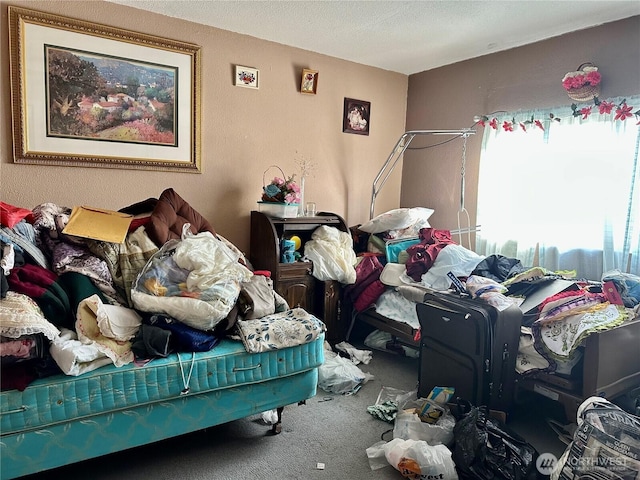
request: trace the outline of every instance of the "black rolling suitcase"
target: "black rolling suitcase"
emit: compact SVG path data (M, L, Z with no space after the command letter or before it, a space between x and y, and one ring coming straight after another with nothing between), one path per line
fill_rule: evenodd
M421 328L421 335L418 397L427 397L434 386L455 387L455 396L463 398L478 406L485 405L494 410L508 412L514 399L516 375L515 366L519 342L522 313L518 307L512 306L502 311L484 302L455 294L439 293L426 293L423 303L417 303L417 313Z

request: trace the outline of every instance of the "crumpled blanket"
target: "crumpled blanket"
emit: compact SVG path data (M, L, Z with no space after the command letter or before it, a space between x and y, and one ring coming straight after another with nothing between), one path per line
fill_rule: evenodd
M539 324L542 324L561 319L567 316L574 315L584 311L588 311L592 309L598 309L598 305L606 302L605 296L601 293L594 293L586 291L578 290L576 291L568 291L560 292L547 298L539 305L540 313L539 318L535 321Z
M13 268L7 279L10 290L27 295L33 299L41 309L45 317L56 326L62 326L71 327L74 321L74 316L67 293L59 281L58 275L52 271L37 265L27 263L22 266Z
M545 346L545 351L550 353L552 357L556 356L562 358L569 357L587 335L595 332L612 328L622 323L628 318L629 314L625 308L607 303L602 303L587 311L583 311L574 315L565 316L559 320L543 323L537 321L533 324L532 328L536 341Z
M313 276L321 281L336 280L343 284L353 284L356 280L356 257L351 236L347 233L339 230L335 227L324 225L319 227L313 232L312 239L305 243L304 255L313 262Z
M52 270L60 275L66 272L74 272L83 274L89 277L104 294L114 299L119 303L124 303L123 299L118 295L113 285L113 280L105 261L92 254L85 245L78 245L44 236L43 239L48 246L52 257Z
M134 307L131 298L131 289L138 275L152 256L157 252L158 248L146 233L144 225L127 235L124 242L119 244L101 241L87 240L88 247L91 252L105 262L111 275L114 286L120 295L126 302L129 307Z
M555 363L553 363L538 352L535 347L535 339L531 327L521 326L521 330L515 370L520 374L524 375L555 370Z
M97 256L89 250L86 239L62 233L68 222L71 209L67 207L57 205L53 203L43 203L33 208L34 221L33 225L37 233L36 241L45 254L51 259L51 269L59 275L68 272L76 272L88 276L103 293L116 303L126 303L126 300L115 290L112 276L105 261Z
M25 253L38 265L44 268L50 268L50 264L45 254L37 243L36 232L32 225L23 220L11 228L4 226L0 227L0 241L13 245L16 252Z
M37 206L33 210L33 225L37 230L44 229L53 231L57 231L57 218L62 216L63 225L66 225L65 218L68 223L69 214L70 216L72 209L68 207L60 206L54 203L48 202L50 203L43 203Z
M209 232L216 237L216 231L210 223L172 188L168 188L162 192L157 202L154 207L146 227L148 235L155 244L160 247L168 241L180 239L186 225L192 234Z

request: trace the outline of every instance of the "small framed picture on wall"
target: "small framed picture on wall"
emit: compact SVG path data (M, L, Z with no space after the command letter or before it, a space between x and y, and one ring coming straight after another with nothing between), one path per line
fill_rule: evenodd
M318 71L307 69L303 69L302 73L301 86L300 91L304 94L317 94Z
M370 127L370 117L371 103L366 101L348 98L344 98L343 123L343 132L347 133L363 135L369 135Z
M237 65L236 64L235 71L235 85L238 86L257 89L259 88L259 70L253 68Z

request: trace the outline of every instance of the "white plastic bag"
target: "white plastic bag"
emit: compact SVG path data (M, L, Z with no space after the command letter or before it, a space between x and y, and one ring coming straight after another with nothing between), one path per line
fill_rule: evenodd
M277 423L278 422L278 418L277 409L272 409L274 410L265 411L261 413L261 417L263 422L266 424L272 425Z
M470 275L476 267L485 257L478 254L460 245L454 244L448 244L438 254L432 266L422 276L421 283L427 287L437 290L444 290L448 289L451 282L447 275L449 271L458 277L465 277Z
M453 429L455 425L455 419L447 408L444 414L435 424L430 424L422 421L416 412L409 410L399 411L396 416L393 432L393 439L398 438L406 440L420 440L425 441L430 445L436 445L440 444L450 446L454 442Z
M321 281L336 280L343 284L353 284L356 280L356 273L355 269L356 257L351 236L347 233L340 231L335 227L323 225L315 230L312 235L312 239L305 243L304 255L313 262L313 276Z
M445 445L439 445L431 446L425 441L394 439L384 445L383 447L387 461L406 478L415 479L435 478L445 480L458 480L454 463L451 457L451 452Z
M389 401L391 401L395 403L398 409L404 409L409 402L414 402L417 397L417 389L410 391L405 391L391 387L383 386L378 395L375 405L379 405Z
M336 353L325 348L325 362L319 367L318 374L318 386L327 392L341 394L353 393L358 386L373 378L371 374L365 373L348 359L341 357Z
M238 255L223 242L215 237L209 232L202 232L195 235L184 235L182 240L169 240L149 260L138 276L131 290L131 298L136 309L147 312L164 313L194 328L202 330L211 330L221 321L225 319L237 301L242 282L248 282L253 273L238 262Z

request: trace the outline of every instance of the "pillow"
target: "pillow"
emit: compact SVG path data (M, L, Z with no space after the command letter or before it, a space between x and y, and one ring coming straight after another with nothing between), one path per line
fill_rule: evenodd
M171 239L181 239L183 227L186 223L190 223L190 231L195 234L207 231L216 237L216 232L211 224L194 209L171 188L163 191L155 206L148 222L145 227L147 234L159 248Z
M60 335L60 331L51 323L45 318L40 308L33 299L26 295L12 291L8 291L6 297L0 303L0 317L2 321L0 325L0 336L11 338L19 338L20 336L41 333L45 335L49 340L53 340Z
M431 209L422 207L415 207L411 208L398 208L381 214L358 227L361 230L368 233L379 233L391 230L403 230L419 222L422 228L429 226L424 223L428 224L427 220L435 211Z
M19 207L9 204L0 201L0 223L8 228L12 228L18 223L22 220L25 219L30 222L34 221L33 220L33 215L32 211L24 208Z
M275 350L313 342L316 338L326 330L325 324L315 316L300 308L295 308L286 311L265 316L259 319L237 320L238 333L248 353L258 353L266 351Z

